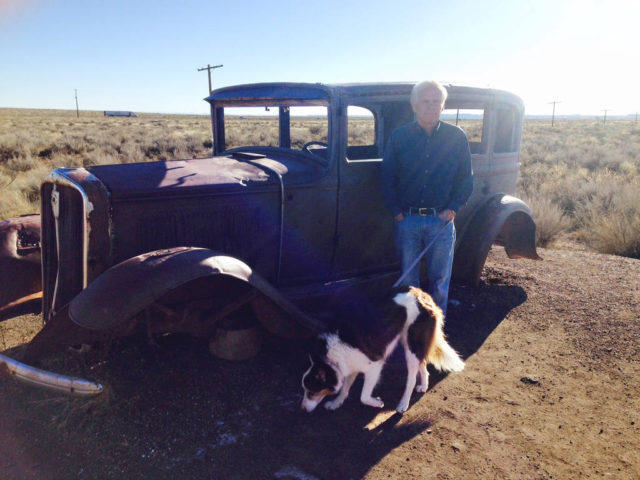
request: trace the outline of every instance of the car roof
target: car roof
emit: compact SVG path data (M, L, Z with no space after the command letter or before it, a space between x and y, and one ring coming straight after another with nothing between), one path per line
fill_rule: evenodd
M298 100L313 102L327 102L339 97L383 97L408 96L416 82L360 83L338 83L334 84L289 82L271 82L269 83L260 83L246 84L224 87L214 90L205 100L209 102L223 103L228 102L258 102L267 100L292 101ZM460 97L475 98L479 100L496 99L522 107L522 101L518 96L503 90L443 83L451 97Z

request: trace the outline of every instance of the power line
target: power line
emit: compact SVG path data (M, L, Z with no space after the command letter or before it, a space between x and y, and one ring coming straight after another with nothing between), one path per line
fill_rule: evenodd
M77 118L79 118L79 113L78 102L77 89L75 89L75 98L76 106Z
M604 112L603 125L607 124L606 123L607 115L607 111L608 113L609 109L603 109L602 111Z

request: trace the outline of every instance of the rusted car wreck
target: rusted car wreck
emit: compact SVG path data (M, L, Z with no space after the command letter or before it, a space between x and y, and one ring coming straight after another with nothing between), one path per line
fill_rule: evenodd
M322 327L328 299L355 286L371 291L388 288L400 275L392 244L393 221L382 205L379 192L379 171L385 142L393 129L414 119L408 100L412 84L323 85L317 84L275 83L246 85L217 89L206 100L212 105L213 157L175 161L55 169L41 186L41 215L15 218L0 223L0 320L30 311L42 311L44 326L26 348L23 361L30 362L71 345L98 343L145 330L149 335L183 331L201 337L212 338L221 322L232 327L252 313L263 328L280 337L305 337ZM475 181L473 196L455 219L458 233L453 281L477 283L491 244L503 245L509 256L537 259L534 223L527 205L512 195L516 187L524 107L518 97L503 91L449 85L444 121L468 123ZM17 375L42 384L79 392L70 380L24 373L27 366L3 356L0 360ZM246 146L239 141L243 120L261 124Z

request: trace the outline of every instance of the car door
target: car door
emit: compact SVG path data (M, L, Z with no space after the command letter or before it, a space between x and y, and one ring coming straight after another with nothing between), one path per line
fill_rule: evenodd
M333 272L334 277L344 278L391 270L397 266L393 240L394 221L383 205L380 190L380 169L382 161L383 143L380 123L375 120L380 115L371 110L352 105L345 109L345 124L342 131L345 145L343 157L339 159L339 174L337 240Z

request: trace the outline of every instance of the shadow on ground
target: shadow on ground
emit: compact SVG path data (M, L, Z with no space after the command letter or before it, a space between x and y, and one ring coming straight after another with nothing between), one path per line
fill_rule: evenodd
M377 427L375 420L379 411L359 404L358 394L362 381L357 382L350 398L341 409L331 413L320 408L308 415L299 409L302 393L300 379L308 364L305 342L286 343L269 341L258 356L246 362L226 362L210 357L206 344L183 337L174 336L162 338L159 350L135 344L105 358L65 355L51 361L49 368L101 381L109 388L109 396L95 401L71 399L0 381L0 417L6 438L13 438L15 455L11 462L0 463L8 473L20 473L21 478L239 478L360 478L395 448L429 428L429 420L400 422L402 416L390 413ZM503 284L485 283L476 288L452 287L451 298L460 302L450 309L445 329L451 344L465 357L472 355L512 309L528 298L522 288ZM387 409L393 409L401 394L406 375L402 356L398 350L391 358L376 392L385 401ZM444 377L431 371L431 388Z

